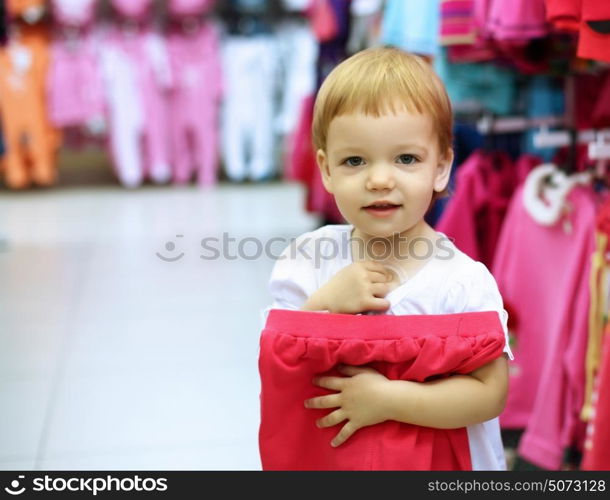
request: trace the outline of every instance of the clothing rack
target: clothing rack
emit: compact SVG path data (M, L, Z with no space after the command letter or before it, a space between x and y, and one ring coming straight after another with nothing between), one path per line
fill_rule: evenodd
M605 161L610 159L610 129L576 131L574 123L574 74L568 74L565 81L566 111L563 116L551 116L536 118L528 118L520 116L496 117L489 113L485 113L477 122L477 130L484 135L521 132L533 129L540 129L533 137L533 143L536 148L542 149L549 148L570 147L567 170L571 169L576 157L576 144L581 143L588 143L588 155L591 160ZM565 127L565 130L550 130L551 127Z
M526 131L530 129L545 127L563 126L565 122L565 117L561 116L552 116L537 118L528 118L520 116L510 116L497 118L490 114L484 114L477 122L477 130L484 135L509 133Z
M477 123L477 131L483 135L522 132L533 129L540 129L533 137L534 147L541 148L562 147L570 145L572 133L568 130L550 130L550 127L558 127L565 126L565 116L551 116L539 118L529 118L518 116L495 118L488 116L483 116ZM610 129L603 129L597 130L590 129L579 131L576 136L577 143L589 143L589 155L591 159L610 159Z

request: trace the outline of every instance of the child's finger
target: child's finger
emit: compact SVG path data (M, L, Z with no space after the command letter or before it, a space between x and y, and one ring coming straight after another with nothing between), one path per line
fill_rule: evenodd
M306 408L319 409L324 409L340 407L341 406L339 396L338 394L333 394L331 395L322 396L309 399L304 402Z
M378 262L372 261L364 261L364 265L367 270L379 272L383 274L386 274L386 270L384 265Z
M342 365L337 368L340 373L350 376L353 376L362 373L372 372L379 373L371 367L362 366Z
M373 297L366 303L365 309L369 311L385 311L390 308L391 304L387 299L381 298Z
M370 288L372 293L375 297L383 298L384 297L389 293L390 289L388 284L384 283L373 283Z
M375 271L369 270L368 274L369 278L372 283L385 283L389 281L390 281L390 277L387 272Z
M395 279L398 275L399 278L401 275L399 268L398 268L394 266L385 266L385 272L387 277L387 281L391 281Z
M343 384L344 379L340 377L334 377L328 376L326 377L315 377L313 380L314 385L331 390L340 391L342 390Z
M357 429L353 423L349 420L342 428L340 432L335 436L331 442L331 445L334 447L340 446L342 444L353 435L353 434Z
M317 420L316 425L321 428L330 427L334 426L344 421L347 417L342 409L337 409L324 417Z

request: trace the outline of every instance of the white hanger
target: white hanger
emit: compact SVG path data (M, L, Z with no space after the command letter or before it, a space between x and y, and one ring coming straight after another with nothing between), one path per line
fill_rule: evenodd
M605 130L596 131L596 136L595 141L589 143L588 148L588 155L590 159L595 160L610 160L610 130L606 129Z
M30 6L22 13L22 17L28 24L32 25L37 23L41 20L45 13L45 6Z
M566 206L566 198L573 187L580 184L585 185L590 184L592 177L591 172L585 172L567 175L552 164L543 164L533 169L525 180L523 192L523 202L527 212L537 223L546 226L552 226L558 222Z

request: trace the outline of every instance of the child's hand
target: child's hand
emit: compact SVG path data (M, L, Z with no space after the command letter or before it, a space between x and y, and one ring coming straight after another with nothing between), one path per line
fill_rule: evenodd
M341 445L355 433L358 429L388 420L387 415L387 392L389 380L379 372L369 367L343 366L338 370L348 377L320 377L313 380L315 384L326 389L338 391L337 393L313 398L305 401L305 407L315 409L338 408L316 422L319 427L331 427L347 420L340 431L331 441L331 445L335 447Z
M384 298L389 293L392 274L382 264L371 261L361 261L352 264L344 268L335 275L322 287L310 297L303 308L305 310L327 310L332 313L339 313L354 314L369 311L384 311L390 308L390 302Z

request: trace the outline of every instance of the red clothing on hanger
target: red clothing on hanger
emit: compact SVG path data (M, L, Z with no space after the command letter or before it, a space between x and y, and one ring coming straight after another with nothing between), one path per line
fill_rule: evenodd
M582 0L545 0L546 8L546 14L547 20L553 24L557 29L576 32L579 30L582 5Z
M579 32L579 39L577 55L582 58L610 62L610 2L597 0L582 0L582 19Z
M288 155L287 167L284 176L288 180L297 180L304 184L307 191L306 198L306 210L311 213L319 214L328 221L339 223L343 222L343 217L339 211L332 195L327 192L323 185L312 144L311 127L313 119L313 111L315 96L311 96L303 101L300 119L291 140L291 150Z
M458 170L456 174L456 190L446 207L435 228L453 239L458 248L474 259L483 262L489 269L492 265L496 246L508 204L516 186L515 169L508 155L500 152L489 153L482 150L474 152Z

